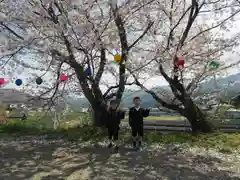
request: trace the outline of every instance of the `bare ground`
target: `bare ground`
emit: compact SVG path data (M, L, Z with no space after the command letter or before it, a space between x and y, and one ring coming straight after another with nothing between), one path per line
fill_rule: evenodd
M0 150L0 180L77 180L155 180L235 180L240 180L240 176L238 167L240 167L240 157L236 154L227 155L221 154L215 154L199 149L188 150L184 152L174 146L155 148L149 148L148 151L140 152L134 152L125 145L121 146L119 154L112 154L109 149L102 145L95 145L72 142L61 139L47 139L43 137L36 137L32 136L23 138L0 138L1 145Z

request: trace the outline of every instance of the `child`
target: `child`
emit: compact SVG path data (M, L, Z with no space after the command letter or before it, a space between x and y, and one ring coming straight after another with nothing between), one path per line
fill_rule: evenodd
M110 103L110 106L108 110L106 121L106 126L108 130L109 142L108 148L111 148L115 141L115 151L118 152L119 148L118 139L119 127L121 119L124 119L125 117L125 112L122 111L117 108L117 102L114 100L113 99Z
M143 129L143 117L145 117L149 116L149 113L150 109L144 109L140 107L141 102L140 97L136 97L133 99L134 107L130 108L129 113L129 124L131 128L133 140L133 147L136 148L137 148L140 150L142 149ZM137 146L137 136L138 138L138 147Z

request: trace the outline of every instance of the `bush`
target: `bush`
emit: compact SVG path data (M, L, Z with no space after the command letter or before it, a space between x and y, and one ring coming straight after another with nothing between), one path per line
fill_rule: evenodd
M23 122L19 121L20 122L11 122L11 120L8 124L4 124L0 125L0 134L11 135L16 134L20 135L24 135L35 134L43 132L46 129L42 128L39 128L31 126L28 125Z

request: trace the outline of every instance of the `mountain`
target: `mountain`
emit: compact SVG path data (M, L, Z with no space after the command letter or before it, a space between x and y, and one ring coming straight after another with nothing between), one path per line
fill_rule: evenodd
M235 96L239 93L240 93L240 73L236 74L221 78L219 78L215 81L216 80L211 80L203 83L200 85L200 89L196 92L196 95L200 95L203 93L208 92L212 92L216 90L222 89L225 87L227 87L225 92L222 92L221 95L224 100L227 100ZM143 107L154 107L156 103L156 102L152 97L152 96L142 90L140 91L133 91L128 89L124 92L122 102L122 106L124 107L128 107L132 106L132 100L135 96L139 96L141 98ZM89 107L88 101L84 98L77 98L79 99L73 98L75 99L68 99L69 103L76 107ZM157 87L153 89L156 93L157 92L161 89L161 90L164 89L167 94L163 95L162 96L162 98L167 101L174 97L173 96L170 91L170 89L167 85L163 87ZM229 85L230 82L233 82L232 85ZM158 94L159 94L163 94L159 92Z
M197 93L197 94L201 94L207 92L211 92L209 93L216 91L222 90L223 91L219 94L223 97L221 98L230 98L239 94L240 90L240 73L238 73L233 75L232 75L224 77L225 78L219 78L215 81L216 80L211 80L207 82L201 84L199 89Z
M0 103L9 104L27 104L32 106L33 107L42 107L44 103L44 100L39 100L38 98L33 96L27 93L19 91L20 90L12 89L8 89L0 88ZM35 99L37 98L37 100Z
M197 96L207 92L213 92L220 89L226 88L226 91L224 91L220 94L221 98L225 101L227 101L238 94L240 94L240 73L236 74L221 78L218 78L217 81L213 80L208 81L201 84L199 90L194 94ZM134 91L129 89L126 89L123 95L122 104L123 107L131 107L132 105L132 100L135 96L139 96L141 99L143 108L144 107L153 107L156 105L156 101L153 99L151 95L147 93L142 90L138 91ZM31 96L27 94L11 89L0 89L0 102L3 101L12 101L8 103L17 102L26 102L26 99L29 99ZM73 96L75 97L70 97L66 99L69 105L73 108L77 110L80 107L88 108L89 106L87 99ZM172 92L171 94L170 89L167 85L162 87L157 87L152 90L162 97L165 101L170 101L173 97ZM230 82L234 82L230 85L229 84Z
M204 90L215 88L214 89L217 87L223 88L224 87L229 87L229 89L234 90L235 90L239 89L240 85L240 73L238 73L233 75L232 75L224 77L225 78L218 78L216 81L213 79L201 84L201 89Z

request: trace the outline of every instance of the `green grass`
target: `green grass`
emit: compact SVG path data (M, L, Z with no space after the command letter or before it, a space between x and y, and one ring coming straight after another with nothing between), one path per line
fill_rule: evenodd
M174 133L164 134L157 132L145 132L145 142L149 144L155 143L159 143L164 145L172 143L182 144L185 147L194 146L198 146L208 148L212 148L217 149L222 152L227 153L231 152L236 149L240 149L240 133L224 133L200 134L196 134L194 135L190 133ZM0 137L12 136L33 135L49 134L56 133L61 135L68 140L75 141L80 139L83 141L89 141L97 142L107 138L107 131L104 129L93 127L90 125L85 125L77 127L66 129L61 128L57 130L49 129L51 128L46 128L39 126L37 127L30 123L18 121L11 121L5 125L0 125ZM120 138L122 142L127 143L131 142L130 130L124 128L120 130Z
M198 134L194 135L190 133L180 133L160 134L155 132L151 132L146 134L146 140L148 143L159 142L163 144L176 143L180 144L184 144L186 146L196 146L208 148L212 148L217 149L223 152L231 152L232 150L239 149L240 147L240 133L223 133L217 132L219 133L205 134Z
M37 135L49 133L57 133L63 135L66 139L74 141L80 139L83 141L88 141L90 140L94 142L102 140L107 138L107 133L105 129L93 127L89 124L90 120L91 120L89 115L81 113L74 113L64 116L60 124L60 128L57 130L53 130L52 122L51 117L47 117L38 119L34 115L30 116L26 121L21 121L18 119L10 119L7 125L0 125L0 136L12 136L33 135ZM149 144L156 143L164 144L175 143L181 144L186 147L191 146L199 146L207 148L214 148L226 153L236 149L240 149L240 133L223 133L203 134L199 134L193 135L190 133L176 133L162 134L158 132L145 132L145 142ZM183 119L183 117L177 116L150 116L145 120L176 120ZM130 143L131 141L130 131L127 129L121 129L120 134L121 141L124 141L124 143Z

